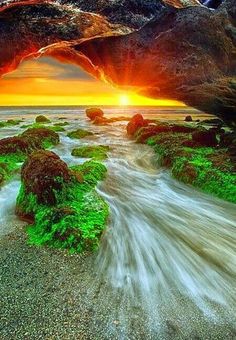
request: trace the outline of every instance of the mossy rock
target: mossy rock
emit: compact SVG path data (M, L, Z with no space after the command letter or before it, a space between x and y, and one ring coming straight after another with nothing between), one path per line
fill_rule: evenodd
M236 203L236 174L234 166L227 149L211 147L204 147L195 143L192 148L186 145L192 145L192 133L161 133L150 138L145 142L149 145L152 146L157 154L160 165L170 168L172 175L177 179L201 189L205 192L212 194L218 197L231 202Z
M58 122L60 123L55 123L54 126L63 126L61 127L66 126L70 124L67 122Z
M51 122L50 119L49 120L46 116L42 115L40 115L36 117L35 120L36 123L47 123Z
M66 180L56 173L49 173L55 184L59 181L60 186L53 186L54 201L49 206L45 200L41 201L37 193L33 192L33 188L30 183L25 182L24 173L24 169L22 176L22 185L17 200L17 206L16 211L21 218L23 212L25 219L32 220L32 225L28 227L27 231L30 244L38 246L45 245L51 247L62 249L67 249L71 252L91 251L97 249L101 235L106 225L109 212L108 206L104 200L98 195L94 189L98 181L104 179L106 174L106 169L104 165L98 162L90 161L78 166L68 168L63 163L63 168L70 177ZM37 178L47 181L48 176L47 171L47 163L46 156L45 161L45 168L41 169L43 173L38 172ZM49 168L52 160L49 154L48 166ZM60 162L59 156L55 158Z
M1 176L0 184L5 180L10 179L13 174L20 168L22 162L24 162L29 154L36 150L49 148L59 143L59 135L51 130L44 128L35 128L33 129L28 129L18 136L5 138L0 140L0 178Z
M69 132L67 135L69 137L73 139L80 139L88 136L92 136L93 134L93 133L87 130L81 129L77 129L77 130Z
M99 145L96 145L92 146L82 146L78 148L74 148L72 151L72 156L84 158L92 158L96 160L103 160L107 158L107 153L109 150L110 149L109 146Z
M18 125L23 121L21 120L10 119L6 121L1 121L0 124L0 128L5 127Z
M53 146L58 144L60 140L58 134L51 129L46 127L39 127L35 128L30 128L23 132L20 136L25 140L29 141L34 148L35 150L40 148L45 149Z

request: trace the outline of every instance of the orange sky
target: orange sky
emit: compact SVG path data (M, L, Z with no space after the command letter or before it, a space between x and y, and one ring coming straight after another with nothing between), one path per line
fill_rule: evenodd
M158 106L163 105L168 106L175 105L181 105L181 103L167 100L154 100L140 96L132 92L128 92L120 90L102 82L94 79L76 66L61 63L49 58L42 58L23 62L16 71L6 75L0 80L0 106L7 106L56 105L54 106L63 105L149 105Z

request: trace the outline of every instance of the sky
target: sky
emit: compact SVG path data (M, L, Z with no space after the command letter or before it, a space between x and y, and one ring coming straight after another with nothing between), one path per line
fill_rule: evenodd
M43 58L27 60L21 63L17 70L3 76L0 80L0 106L33 106L43 105L47 106L52 105L58 106L63 105L150 105L157 106L161 105L168 106L181 104L175 101L161 100L155 100L137 95L133 92L129 92L112 87L111 85L95 79L91 76L75 65L65 64L48 57L41 57Z

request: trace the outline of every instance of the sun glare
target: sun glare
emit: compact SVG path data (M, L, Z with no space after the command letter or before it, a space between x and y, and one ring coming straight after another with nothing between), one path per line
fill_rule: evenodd
M122 106L126 106L130 104L130 101L128 96L126 95L121 95L119 99L120 105Z

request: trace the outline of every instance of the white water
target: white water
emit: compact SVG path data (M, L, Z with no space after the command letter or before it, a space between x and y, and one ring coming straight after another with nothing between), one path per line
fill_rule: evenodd
M14 229L16 222L17 224L17 219L15 215L15 203L17 195L19 191L20 185L20 180L13 180L5 185L4 187L0 189L0 237L10 232Z
M108 173L107 179L100 184L98 191L110 205L111 214L108 228L104 234L99 253L95 263L95 267L100 282L106 281L106 288L111 287L111 294L108 290L102 291L104 304L104 293L113 307L111 318L117 313L124 326L131 310L123 310L122 304L129 303L132 308L136 306L145 313L147 322L152 324L151 328L158 328L165 314L173 321L181 323L187 333L182 335L188 338L197 321L197 334L204 323L218 324L224 328L226 323L231 327L236 327L236 212L234 205L207 195L172 179L167 171L158 167L152 149L146 146L136 144L126 138L124 125L118 123L111 126L97 127L82 119L78 122L71 119L70 131L79 126L87 128L97 133L92 137L78 141L72 140L61 134L62 143L53 150L69 164L75 164L84 161L70 155L72 148L79 144L107 144L112 148L107 161ZM8 222L13 220L14 202L20 182L16 181L6 185L0 193L1 214L0 219L0 227L4 228ZM161 339L165 337L160 330L154 329L150 334L162 334ZM118 295L122 295L122 303L115 302ZM194 322L189 322L190 314Z

